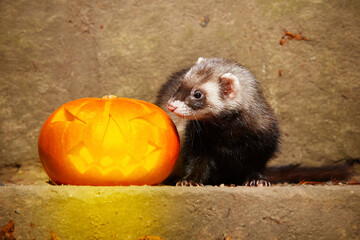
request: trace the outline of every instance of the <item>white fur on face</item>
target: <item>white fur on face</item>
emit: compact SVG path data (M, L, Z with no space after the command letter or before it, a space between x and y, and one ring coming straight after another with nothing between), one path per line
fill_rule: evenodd
M220 97L220 89L218 83L212 82L207 82L200 86L206 94L207 102L209 103L208 107L211 107L211 110L215 113L217 113L221 111L224 107L224 103Z
M178 116L185 119L195 119L194 115L194 111L182 101L176 100L174 100L170 99L168 103L172 108L175 108L172 110L170 110Z

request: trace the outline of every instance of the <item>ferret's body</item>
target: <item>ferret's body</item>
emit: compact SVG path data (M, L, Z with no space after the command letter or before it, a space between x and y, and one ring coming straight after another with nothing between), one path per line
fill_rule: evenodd
M272 110L265 100L253 75L245 68L232 61L214 58L210 59L199 58L198 62L190 68L174 74L159 92L157 104L169 113L177 127L180 136L181 146L180 156L183 162L183 175L180 180L179 185L231 184L242 185L268 185L262 174L267 163L278 150L279 139L280 135L276 118Z

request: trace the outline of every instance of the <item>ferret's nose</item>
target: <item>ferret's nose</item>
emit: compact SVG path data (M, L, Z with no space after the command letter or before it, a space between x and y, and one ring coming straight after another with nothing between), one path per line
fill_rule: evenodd
M168 110L172 112L174 112L177 107L175 106L169 101L167 105Z

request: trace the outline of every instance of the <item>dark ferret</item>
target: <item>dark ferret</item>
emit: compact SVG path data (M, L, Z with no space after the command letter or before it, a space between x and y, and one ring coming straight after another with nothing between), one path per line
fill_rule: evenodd
M257 82L254 76L244 67L233 61L218 58L200 59L191 67L183 70L172 75L159 92L156 104L165 110L173 120L178 130L181 143L181 150L180 155L182 159L183 173L176 185L210 185L229 184L255 186L261 185L266 186L270 185L263 175L266 164L278 151L280 134L277 120L272 109L265 100Z

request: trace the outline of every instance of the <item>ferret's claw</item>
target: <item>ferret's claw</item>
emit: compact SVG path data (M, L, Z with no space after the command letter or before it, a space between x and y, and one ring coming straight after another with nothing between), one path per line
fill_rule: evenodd
M201 183L194 182L190 180L188 180L190 181L186 180L181 180L177 182L176 185L177 186L197 186L195 187L202 186L200 187L205 186Z
M256 180L255 179L253 180L244 182L243 186L256 187L260 186L263 187L270 187L271 185L272 184L268 181L264 179L260 179Z
M256 181L256 185L259 186L270 187L271 185L272 184L268 181L264 179L261 179Z

